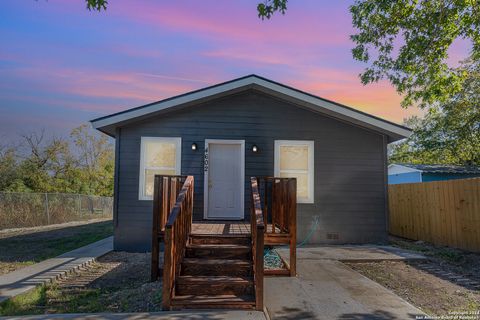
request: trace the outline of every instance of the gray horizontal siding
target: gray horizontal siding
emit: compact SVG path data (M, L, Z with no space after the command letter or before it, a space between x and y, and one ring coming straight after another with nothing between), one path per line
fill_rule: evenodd
M301 242L312 226L315 216L319 216L319 223L309 243L356 243L384 241L386 237L385 223L385 199L383 137L376 133L306 110L255 91L250 91L166 115L122 127L117 162L119 175L117 224L115 243L115 249L135 251L149 250L152 202L138 200L140 142L141 136L182 137L182 174L195 176L194 219L203 219L203 156L205 139L243 139L246 143L245 160L246 220L249 216L249 177L257 175L273 175L274 140L315 140L315 183L314 204L298 204L298 238ZM328 232L338 232L340 240L326 240ZM260 148L257 154L250 152L254 143ZM191 145L194 141L199 147L197 151L191 151Z

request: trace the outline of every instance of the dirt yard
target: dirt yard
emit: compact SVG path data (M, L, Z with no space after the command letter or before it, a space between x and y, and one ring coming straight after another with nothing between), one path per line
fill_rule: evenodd
M480 254L471 253L460 250L442 247L437 247L421 242L416 242L394 238L391 244L419 252L429 257L427 261L397 262L389 261L365 263L348 263L349 266L371 279L383 285L428 314L438 316L445 315L453 311L480 311Z
M3 230L0 231L0 275L5 274L35 263L61 254L88 244L105 238L113 234L113 226L111 220L99 219L87 221L75 222L39 227L15 229Z
M41 287L35 292L14 298L4 305L0 305L0 315L40 314L63 313L108 312L148 312L161 310L161 281L150 283L150 253L136 253L112 252L100 258L93 264L68 277L53 284Z

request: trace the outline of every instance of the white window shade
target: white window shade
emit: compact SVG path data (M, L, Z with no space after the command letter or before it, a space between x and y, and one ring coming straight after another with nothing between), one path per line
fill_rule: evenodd
M276 140L275 143L275 159L274 157L275 176L280 177L289 177L297 179L297 201L300 203L314 203L314 141L282 140Z
M154 180L154 175L181 175L181 138L149 137L141 137L141 144L140 165L139 188L139 200L150 200L153 198Z

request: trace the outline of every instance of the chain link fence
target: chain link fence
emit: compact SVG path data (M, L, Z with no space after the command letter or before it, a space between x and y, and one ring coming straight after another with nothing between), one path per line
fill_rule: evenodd
M112 218L113 214L113 197L107 197L76 194L48 193L6 193L0 192L0 230L11 228L31 227L62 223L74 221L78 221L102 218Z

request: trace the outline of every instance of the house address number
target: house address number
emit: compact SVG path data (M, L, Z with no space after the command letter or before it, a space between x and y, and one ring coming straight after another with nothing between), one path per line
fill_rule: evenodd
M208 147L205 148L204 159L204 172L208 172L209 163L207 162L209 162L209 158L208 153L209 155Z

